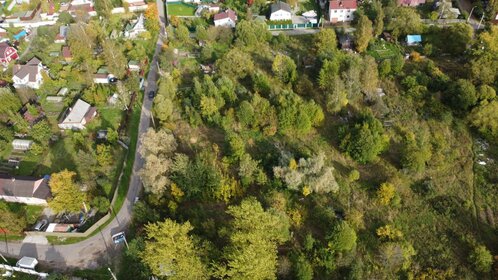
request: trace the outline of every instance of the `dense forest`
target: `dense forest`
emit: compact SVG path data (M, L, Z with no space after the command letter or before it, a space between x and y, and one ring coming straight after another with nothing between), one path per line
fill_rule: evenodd
M160 65L161 78L153 110L156 126L143 135L141 153L147 162L141 171L146 197L135 204L131 246L125 253L119 275L123 279L146 279L151 274L170 279L493 279L493 254L498 250L495 221L497 214L496 140L498 135L498 103L496 96L498 69L498 27L489 27L477 33L469 25L462 23L443 28L423 26L417 13L407 8L385 8L375 2L360 8L354 36L356 52L339 50L337 37L343 31L326 28L313 35L293 36L269 34L265 24L250 20L240 20L235 30L211 27L201 19L186 20L172 19ZM423 45L410 47L402 45L403 37L416 32L424 35ZM378 38L385 29L392 33L393 42ZM392 55L379 57L378 46L391 49Z

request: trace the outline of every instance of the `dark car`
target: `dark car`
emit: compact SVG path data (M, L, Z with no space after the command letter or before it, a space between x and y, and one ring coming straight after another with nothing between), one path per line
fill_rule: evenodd
M44 231L44 230L48 225L49 221L45 219L41 219L43 220L38 221L35 226L34 229L36 231Z
M110 83L115 83L119 80L115 77L109 77L108 79Z
M149 91L148 96L151 101L155 96L155 91Z

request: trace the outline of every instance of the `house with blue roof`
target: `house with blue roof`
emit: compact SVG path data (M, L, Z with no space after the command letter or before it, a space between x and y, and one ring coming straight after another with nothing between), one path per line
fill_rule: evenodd
M407 35L406 40L408 46L413 46L420 45L422 43L422 39L421 35Z

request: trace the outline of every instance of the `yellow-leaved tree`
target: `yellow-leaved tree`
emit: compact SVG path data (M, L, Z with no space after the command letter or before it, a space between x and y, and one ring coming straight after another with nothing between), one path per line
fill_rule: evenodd
M83 204L86 200L86 197L74 180L76 173L65 169L62 171L57 173L53 173L50 178L49 184L53 198L48 202L49 206L53 211L57 213L62 212L79 212L83 208Z

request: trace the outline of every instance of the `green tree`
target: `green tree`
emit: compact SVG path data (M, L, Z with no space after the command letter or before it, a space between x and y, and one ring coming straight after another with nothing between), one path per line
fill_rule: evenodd
M356 27L355 33L356 43L356 47L357 51L361 53L365 51L368 47L369 43L372 39L373 35L373 30L372 23L368 18L366 15L360 15L357 26Z
M296 279L301 280L312 280L314 274L313 267L304 254L299 254L296 258L295 256L294 265L294 272Z
M364 57L363 62L363 66L360 78L361 83L362 87L362 91L368 93L373 93L377 89L379 81L378 80L378 67L376 62L374 58L368 55Z
M327 236L328 243L329 241L328 247L335 252L348 252L354 249L356 245L357 237L355 230L345 221L341 221L335 226L331 234Z
M145 247L140 255L142 260L151 270L153 274L163 279L181 280L188 279L209 279L209 275L205 265L202 262L200 257L201 253L200 248L196 246L193 237L189 234L193 229L189 222L181 224L167 218L164 222L160 222L149 224L145 226L146 236Z
M452 106L456 109L463 110L465 111L469 109L477 103L477 94L475 86L473 85L471 81L464 79L458 79L452 86L449 93Z
M19 213L16 213L10 210L8 204L0 200L0 214L2 218L0 221L0 230L4 230L8 233L21 233L26 226L27 226L27 222L25 216Z
M389 59L384 59L386 60L382 60L382 61L379 65L378 70L380 77L384 78L388 76L391 72L391 60Z
M396 192L396 189L394 185L390 183L382 183L376 193L377 193L377 200L378 198L380 204L385 206L389 205L392 200L395 196Z
M157 5L148 5L147 9L144 15L145 19L145 26L148 31L153 34L157 34L158 33L160 29L159 16L157 8Z
M470 24L464 23L459 23L451 25L448 29L448 34L451 39L445 41L446 50L455 55L462 54L466 50L468 45L470 44L474 34L474 30Z
M229 279L252 280L257 280L276 279L277 259L277 245L281 244L289 239L289 221L286 215L272 210L265 211L261 205L253 196L242 201L240 205L236 206L229 206L227 213L234 218L230 225L230 245L225 249L224 258L226 262L216 266L216 276Z
M227 53L219 60L217 61L218 67L223 75L236 79L243 78L250 74L254 69L254 64L250 55L246 52L244 52L236 48L233 48Z
M252 21L242 20L237 24L235 32L236 42L237 46L244 46L249 48L254 49L259 45L265 43L269 41L271 37L271 35L268 30L266 24L256 21Z
M377 37L382 34L384 27L384 16L385 18L384 10L382 6L382 2L378 0L373 2L373 7L376 13L373 28L374 36Z
M79 188L79 187L74 180L76 173L66 169L62 171L57 173L53 173L50 178L49 184L53 197L48 203L49 207L56 213L65 212L69 212L71 213L78 212L82 209L84 201L86 200L85 195Z
M95 1L95 9L98 15L102 17L102 18L106 20L107 19L110 17L112 9L113 9L112 1L110 0L98 0L100 1Z
M44 120L37 123L31 128L30 133L31 137L36 141L42 144L43 145L47 145L52 135L51 127L50 126L47 121Z
M493 257L490 251L483 245L479 245L474 248L472 253L470 254L469 259L472 264L476 270L476 271L480 272L485 273L490 271L493 263Z
M416 136L413 132L407 132L403 140L402 154L401 161L403 167L411 171L418 172L423 172L425 168L427 162L431 159L432 153L432 147L429 142L425 134L420 134Z
M123 53L123 50L120 45L116 44L113 40L105 40L103 43L103 53L105 61L109 71L119 79L123 78L126 73L127 64L127 60Z
M109 211L110 203L109 199L105 198L107 197L100 196L98 196L92 199L91 205L97 209L99 213L106 213Z
M0 117L5 120L6 120L11 116L17 112L21 108L22 104L19 98L8 89L6 88L1 88L0 91L0 104L2 104L2 106L0 106Z
M493 101L491 102L474 108L469 116L469 119L472 126L478 129L478 131L490 140L497 139L498 135L498 101Z
M277 55L274 60L272 66L272 70L275 75L284 83L291 83L295 81L297 77L297 68L295 63L293 59L285 55L281 54L277 54Z
M96 157L98 164L102 167L107 168L111 166L114 160L111 148L109 145L102 144L98 144L96 148Z
M373 161L377 156L380 153L387 147L388 141L388 137L384 134L384 130L380 121L373 117L372 115L368 114L360 119L360 121L354 125L354 127L347 129L343 128L342 134L342 138L340 146L342 150L352 157L352 158L360 163L365 163Z
M389 23L388 28L392 30L392 34L397 38L403 35L411 34L420 32L422 28L422 22L420 16L416 10L409 7L399 7L395 9L393 17Z
M314 45L316 53L320 58L332 58L337 52L337 38L334 29L328 28L326 29L321 29L320 32L314 35Z
M189 33L190 33L187 27L182 24L181 24L176 28L175 33L176 37L180 42L185 44L189 42L190 40Z

